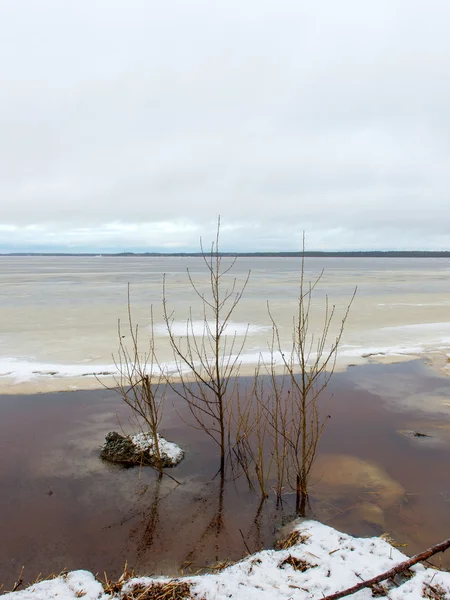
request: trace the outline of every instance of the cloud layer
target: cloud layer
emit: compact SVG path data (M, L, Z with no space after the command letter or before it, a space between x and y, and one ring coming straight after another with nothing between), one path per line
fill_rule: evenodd
M375 4L352 1L315 3L290 0L208 2L204 0L160 2L149 0L102 0L62 3L58 0L5 0L0 6L0 250L196 250L199 235L208 236L219 212L223 218L223 249L248 250L298 250L303 229L307 231L309 249L450 249L449 191L450 187L450 39L448 35L450 4L444 0L381 0Z

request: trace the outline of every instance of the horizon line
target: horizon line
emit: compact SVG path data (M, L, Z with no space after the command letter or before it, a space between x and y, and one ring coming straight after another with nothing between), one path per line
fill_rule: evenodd
M337 257L343 257L347 256L362 257L392 257L396 256L401 257L450 257L450 250L336 250L332 251L324 250L319 250L315 251L219 251L218 255L225 257ZM0 256L18 257L23 256L65 256L108 257L200 257L204 255L210 256L211 252L191 252L187 251L171 252L136 252L130 251L114 252L34 252L22 251L24 252L0 252ZM215 252L211 253L215 256Z

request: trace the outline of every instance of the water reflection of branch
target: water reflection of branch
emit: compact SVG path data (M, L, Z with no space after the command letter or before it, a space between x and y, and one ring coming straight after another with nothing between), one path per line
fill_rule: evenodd
M148 549L152 547L159 520L159 508L161 488L162 476L160 476L156 479L153 495L152 503L149 511L146 515L147 521L138 550L138 557L142 557Z
M199 537L193 545L192 550L187 555L183 564L184 567L193 567L193 559L201 543L211 537L215 540L215 561L218 562L220 557L220 537L224 527L224 501L225 475L223 471L221 471L217 498L217 510L216 510Z
M139 487L141 488L135 492L140 496L132 505L130 509L128 510L126 515L117 521L103 527L104 530L111 529L122 526L127 523L137 518L139 515L144 514L144 520L147 514L142 512L142 505L141 507L143 497L151 486L150 484L146 484ZM159 501L163 500L171 495L173 491L177 489L177 487L173 487L161 498L159 498ZM159 487L161 487L161 483L159 483Z
M249 554L251 553L247 542L254 536L253 552L257 551L262 550L264 546L261 533L261 521L263 513L263 509L266 503L267 498L262 497L257 509L255 516L248 532L245 538L241 532L243 538L246 549Z

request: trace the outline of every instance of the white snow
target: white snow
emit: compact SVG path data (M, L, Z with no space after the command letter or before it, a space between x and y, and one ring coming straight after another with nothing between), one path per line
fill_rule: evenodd
M84 570L77 570L53 579L34 584L23 590L12 593L5 594L2 598L14 598L14 600L49 600L53 599L64 600L72 600L82 598L85 600L105 600L111 597L104 593L103 587L101 583L95 579L94 575Z
M68 378L74 378L78 379L80 383L85 380L91 380L97 377L100 379L107 377L120 377L120 372L116 364L107 364L87 363L84 361L80 364L71 364L49 363L40 362L30 359L20 359L8 357L0 357L0 382L2 378L10 380L17 384L35 380L50 379L62 380ZM161 364L161 369L154 365L154 373L157 374L164 370L170 373L177 370L177 363L173 361L169 361ZM149 374L152 372L150 366L146 369Z
M337 359L338 365L344 367L355 362L364 362L367 358L371 359L382 358L386 360L393 360L399 358L407 358L428 357L436 353L449 353L450 343L450 324L440 323L431 323L380 328L368 334L371 344L358 340L354 343L343 343L339 348ZM121 376L116 364L98 364L92 361L70 364L40 362L29 357L28 358L0 357L0 384L19 384L29 382L53 381L55 386L64 386L64 380L75 378L79 386L88 385L97 377L102 380L106 377L110 379ZM253 341L252 347L238 355L231 354L224 357L224 362L236 362L251 373L260 360L269 365L272 359L275 365L283 366L282 353L288 361L291 351L289 347L284 348L283 352L277 351L272 354L268 351L266 343ZM178 376L180 369L184 375L189 375L190 371L188 367L182 366L174 360L167 360L152 366L155 374L163 373ZM229 323L229 334L245 335L244 325L239 323ZM249 333L253 335L265 330L263 325L250 326ZM197 334L200 327L204 326L203 322L194 322ZM310 362L316 358L316 353L311 353ZM183 335L177 328L176 335ZM149 365L148 374L152 373ZM326 348L325 353L330 349Z
M101 376L107 373L113 375L118 373L116 366L113 364L93 364L89 365L83 364L68 364L46 363L37 361L30 359L20 359L9 357L0 357L0 377L12 378L16 384L43 377L56 377L60 378L71 377L88 377Z
M295 530L302 532L302 541L286 550L266 550L250 556L218 573L182 578L178 580L188 582L191 586L191 597L200 600L226 600L233 599L256 600L321 599L325 596L348 588L362 581L377 576L408 558L381 538L356 538L339 532L332 528L314 521L303 521L295 526ZM87 600L94 598L105 600L112 597L105 594L89 573L77 571L63 578L37 584L23 591L4 595L5 599L18 600L42 600L52 598L71 600L83 589L87 594L81 596ZM450 574L416 564L412 569L414 576L397 587L385 582L381 585L386 586L387 594L380 597L392 600L414 600L427 597L423 589L428 583L442 591L443 597L450 600ZM141 577L131 579L123 586L122 593L136 586L149 585L156 582L167 582L171 579ZM291 557L305 561L309 566L304 572L282 563ZM373 597L370 589L364 589L353 595L352 600L368 600Z
M184 452L177 444L168 441L158 434L159 447L161 455L175 465L179 463L184 456ZM153 451L154 439L151 433L142 432L131 436L131 440L140 452L149 451Z
M186 336L187 334L197 336L201 336L207 333L209 327L212 332L215 326L213 323L207 323L203 320L195 320L191 322L183 321L174 321L171 325L171 330L174 336ZM272 329L267 325L228 321L224 329L223 334L231 337L235 336L243 336L261 333ZM157 335L168 336L167 326L163 323L155 326L154 331Z

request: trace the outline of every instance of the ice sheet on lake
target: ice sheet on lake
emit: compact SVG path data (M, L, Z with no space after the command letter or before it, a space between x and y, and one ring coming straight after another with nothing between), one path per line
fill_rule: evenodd
M150 307L152 303L159 363L171 373L175 371L174 360L162 314L161 298L162 272L167 274L169 311L173 311L175 337L186 336L186 319L192 314L194 334L201 335L204 331L203 310L186 277L186 267L207 286L208 278L201 258L117 258L99 262L97 258L3 257L4 271L0 270L0 389L2 393L21 384L29 392L95 387L95 376L115 370L111 356L118 348L117 321L121 320L125 344L129 341L127 305L128 282L130 282L133 321L139 325L141 343L145 346L150 320ZM333 340L356 283L358 290L345 326L338 357L338 368L371 360L393 361L441 352L443 364L450 351L450 324L448 292L450 261L446 259L307 259L305 281L313 281L324 267L324 275L314 292L310 316L311 331L321 332L326 293L329 299L329 310L336 301L335 326L330 329L329 340ZM251 269L251 276L242 300L227 327L228 351L236 334L235 351L247 332L247 338L241 358L245 374L250 375L262 352L267 354L272 335L267 303L278 326L283 353L290 352L294 316L298 308L299 259L240 258L236 263L230 281L232 289L234 275L244 280ZM16 273L12 284L10 273Z

